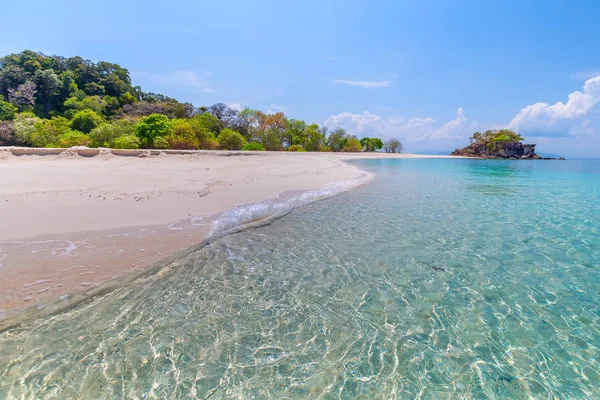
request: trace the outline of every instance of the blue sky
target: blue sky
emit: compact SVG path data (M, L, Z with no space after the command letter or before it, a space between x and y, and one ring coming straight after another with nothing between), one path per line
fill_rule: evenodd
M538 144L538 151L573 156L595 156L600 149L600 83L600 29L600 2L594 1L381 1L183 1L47 1L30 0L25 8L21 1L2 5L4 17L0 29L0 55L30 49L46 53L116 62L129 69L134 82L145 90L159 92L199 106L221 102L274 111L332 127L339 125L360 136L398 137L404 142L406 151L445 151L463 145L473 131L509 126L521 132L527 140Z

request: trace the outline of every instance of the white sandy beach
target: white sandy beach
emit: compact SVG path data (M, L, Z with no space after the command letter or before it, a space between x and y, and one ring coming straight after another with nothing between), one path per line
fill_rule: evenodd
M128 155L116 155L109 150L102 150L97 156L84 151L39 150L32 153L50 153L46 155L19 155L33 151L0 147L0 321L16 310L42 306L64 296L87 290L130 273L141 271L144 267L203 240L211 228L209 218L237 206L273 199L283 193L317 190L337 182L346 182L366 177L362 171L342 160L375 157L427 157L412 155L349 153L210 152L172 152L168 154L156 152L132 152Z

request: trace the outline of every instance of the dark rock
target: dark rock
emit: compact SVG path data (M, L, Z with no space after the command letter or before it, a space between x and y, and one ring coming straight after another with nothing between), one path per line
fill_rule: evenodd
M446 272L445 268L434 266L432 266L433 270L442 272Z
M563 157L559 157L558 160L565 160L565 158Z

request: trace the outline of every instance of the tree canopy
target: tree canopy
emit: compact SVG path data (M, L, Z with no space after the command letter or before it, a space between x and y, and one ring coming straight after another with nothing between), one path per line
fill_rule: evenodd
M377 138L359 139L338 127L330 133L326 128L297 119L288 118L283 112L268 113L248 108L231 107L223 103L197 107L189 103L182 103L165 95L143 91L139 86L133 86L128 70L117 64L103 61L95 62L78 57L51 56L28 50L0 58L0 145L20 145L42 147L63 147L76 145L123 148L218 149L289 151L375 151L383 148L383 142Z

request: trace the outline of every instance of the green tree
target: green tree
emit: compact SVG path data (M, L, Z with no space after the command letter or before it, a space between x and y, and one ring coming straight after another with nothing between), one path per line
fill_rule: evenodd
M1 96L0 97L0 121L6 121L13 120L16 113L18 111L17 108L10 103L3 100Z
M289 119L284 130L282 134L282 142L284 147L288 147L295 144L298 145L303 145L306 141L306 124L303 120Z
M347 138L346 143L342 151L347 152L361 152L362 150L362 146L359 140L353 137L349 137L351 138Z
M403 149L403 145L402 144L399 140L395 139L389 139L384 145L384 149L386 153L401 153Z
M383 142L378 138L373 138L365 137L360 140L360 143L364 151L369 152L373 152L383 147Z
M220 133L223 127L223 122L213 115L209 113L205 113L194 116L190 121L196 131L200 130L204 130L212 133L216 136Z
M61 81L58 76L51 70L38 70L35 75L35 81L37 88L37 103L43 107L43 112L46 116L51 110L51 100L57 93L61 83Z
M305 152L306 150L300 145L293 145L288 148L288 151L293 152Z
M95 128L101 125L103 121L101 117L97 113L92 110L88 109L84 109L76 113L73 117L71 124L71 128L82 132L87 134L91 132Z
M155 138L170 135L172 128L172 124L167 116L159 114L153 114L141 119L136 128L136 134L140 140L142 147L153 147Z
M245 146L247 142L245 138L241 134L237 132L227 128L222 131L218 137L218 141L221 149L228 150L241 150Z
M346 145L347 141L347 132L343 129L338 127L330 134L327 140L328 145L333 152L341 152Z
M305 137L302 146L308 151L314 152L318 151L323 146L325 142L325 138L322 132L319 128L318 124L311 124L306 127L305 132Z

